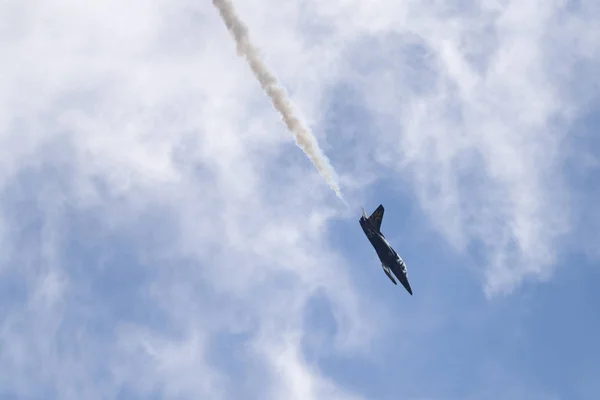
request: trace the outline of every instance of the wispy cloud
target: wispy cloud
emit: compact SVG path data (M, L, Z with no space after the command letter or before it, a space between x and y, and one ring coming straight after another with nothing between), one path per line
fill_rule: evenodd
M590 97L581 98L571 91L571 81L563 78L577 72L578 64L598 65L598 57L590 57L586 41L597 35L597 29L585 15L570 9L568 4L543 3L471 3L467 9L442 6L404 3L393 6L383 2L380 10L372 9L374 26L368 24L369 15L358 18L350 9L340 8L334 11L334 1L329 14L343 13L341 28L364 22L360 44L353 51L349 82L358 82L378 130L370 136L379 143L372 150L382 164L402 174L405 180L412 183L411 190L435 225L458 250L466 251L481 248L479 263L485 272L487 292L491 295L514 288L524 277L544 277L553 269L562 239L573 229L568 189L562 169L565 162L560 150L567 139L565 135L572 121L579 116ZM572 29L575 20L579 22L582 31ZM570 41L583 45L572 48ZM582 10L594 6L582 4Z
M1 322L0 379L2 394L50 398L162 397L169 398L282 398L361 398L361 391L340 381L305 356L304 342L319 335L306 323L307 304L320 295L336 326L322 351L334 356L374 358L375 348L393 349L400 340L389 332L401 332L404 349L418 342L406 315L416 311L402 304L383 304L382 294L359 279L364 268L355 248L340 250L332 242L355 243L355 230L330 234L341 213L313 170L302 164L288 134L244 63L240 62L211 4L183 0L86 3L65 1L3 3L0 49L7 61L0 76L0 230ZM426 217L419 226L432 226L459 252L476 255L489 295L512 289L528 276L548 276L562 250L560 238L572 231L577 210L572 210L562 152L567 130L594 98L593 91L573 91L573 75L598 68L598 54L592 46L599 34L594 3L562 4L543 2L469 3L451 7L433 2L361 1L237 1L236 6L279 78L338 168L348 196L358 199L394 196L371 183L389 182L418 204ZM329 107L345 100L354 104L343 120L364 122L365 130L328 129ZM441 324L435 316L423 315L414 320L435 322L429 327L413 327L434 334ZM341 88L357 95L354 99L331 96Z

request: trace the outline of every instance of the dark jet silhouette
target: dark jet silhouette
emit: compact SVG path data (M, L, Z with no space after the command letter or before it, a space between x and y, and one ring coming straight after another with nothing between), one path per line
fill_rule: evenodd
M380 229L384 212L384 207L380 204L374 212L368 218L363 207L363 214L359 221L360 224L367 237L374 248L381 262L383 270L390 280L395 284L397 284L390 272L391 271L397 278L411 295L413 294L407 278L407 271L405 263L391 246L382 233Z

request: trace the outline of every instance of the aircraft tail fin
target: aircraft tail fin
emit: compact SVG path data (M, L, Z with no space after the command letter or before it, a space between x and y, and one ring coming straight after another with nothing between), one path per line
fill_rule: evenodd
M382 204L380 204L376 209L368 218L373 224L378 231L380 231L381 226L384 213L384 208ZM364 214L364 209L363 212Z

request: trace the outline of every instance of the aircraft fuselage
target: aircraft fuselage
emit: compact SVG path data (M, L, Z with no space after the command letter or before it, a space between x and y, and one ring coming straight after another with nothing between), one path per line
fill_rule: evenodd
M395 285L396 283L388 271L394 272L393 273L411 295L413 294L407 278L407 271L405 263L392 247L381 232L377 230L372 221L362 216L359 221L360 225L368 239L374 248L386 274Z

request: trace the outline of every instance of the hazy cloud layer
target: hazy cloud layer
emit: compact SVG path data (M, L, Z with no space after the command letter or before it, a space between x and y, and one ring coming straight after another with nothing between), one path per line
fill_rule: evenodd
M357 216L342 208L297 147L232 42L212 4L182 0L80 2L68 0L27 0L0 5L0 50L5 60L0 78L0 275L2 280L0 374L1 393L22 398L227 398L368 399L320 370L303 351L307 340L319 353L367 358L402 323L391 318L392 310L354 276L355 252L334 246L342 240L330 234L331 225L346 217L355 229ZM561 240L579 229L585 195L574 191L563 168L575 163L583 176L598 167L593 152L571 145L576 122L594 106L598 71L599 6L593 2L503 1L462 2L460 6L418 1L239 1L234 2L268 65L273 68L339 172L342 189L352 203L378 202L396 190L416 202L426 217L420 224L434 229L459 253L474 257L489 296L512 290L525 278L547 278L566 247ZM307 306L318 297L336 324L326 339L310 329Z

